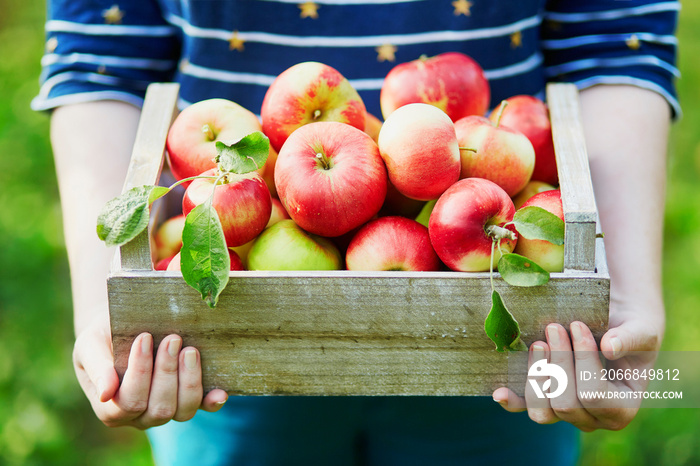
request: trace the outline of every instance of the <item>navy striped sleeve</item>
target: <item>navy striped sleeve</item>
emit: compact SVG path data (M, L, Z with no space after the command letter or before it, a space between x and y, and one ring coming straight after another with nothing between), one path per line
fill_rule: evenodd
M32 109L45 110L66 104L110 99L127 102L138 106L142 105L146 87L151 82L172 80L177 64L180 40L177 29L166 23L155 0L121 0L117 3L112 0L49 0L46 26L46 49L42 61L41 87L39 93L32 101Z
M546 75L549 80L572 82L582 89L598 84L630 84L657 92L667 100L675 116L680 115L680 106L677 99L674 82L679 75L676 65L677 41L675 34L678 13L680 6L679 1L638 0L548 0L541 31Z

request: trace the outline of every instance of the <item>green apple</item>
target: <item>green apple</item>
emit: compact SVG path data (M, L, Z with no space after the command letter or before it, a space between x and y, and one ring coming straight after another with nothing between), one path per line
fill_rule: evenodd
M247 263L249 270L338 270L342 268L343 263L341 255L336 246L328 239L308 233L299 227L293 220L284 219L264 230L255 241L248 254Z

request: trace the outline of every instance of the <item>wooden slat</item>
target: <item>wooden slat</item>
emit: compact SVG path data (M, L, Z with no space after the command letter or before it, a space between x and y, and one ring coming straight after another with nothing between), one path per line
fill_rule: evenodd
M233 272L217 308L210 310L177 273L145 272L118 274L108 280L117 371L123 375L132 341L142 331L152 332L157 342L173 332L182 335L185 344L197 347L202 355L205 389L222 388L236 394L350 395L488 395L497 386L508 382L508 356L495 351L482 326L490 307L490 286L488 275L450 272L428 274L404 272L366 273L342 272ZM575 319L588 323L597 338L606 330L610 280L606 275L585 273L555 274L548 286L529 288L514 288L497 279L497 287L520 324L526 344L544 338L544 327L552 321L567 325Z
M549 107L566 228L565 237L565 251L564 266L565 270L593 270L595 266L595 240L597 212L581 119L577 88L572 84L555 83L547 85L547 102Z
M179 85L170 83L164 84L158 83L149 85L140 119L132 155L123 190L126 191L137 186L157 184L163 164L167 132L177 111L176 107ZM132 270L152 270L151 249L149 243L151 227L133 240L120 248L121 268Z

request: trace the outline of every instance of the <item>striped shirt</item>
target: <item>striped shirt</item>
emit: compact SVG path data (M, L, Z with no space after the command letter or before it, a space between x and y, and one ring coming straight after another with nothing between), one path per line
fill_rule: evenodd
M146 86L152 82L175 81L181 84L180 108L200 100L216 97L228 98L258 114L267 86L285 69L301 61L319 61L335 67L358 89L369 111L380 117L379 94L384 76L399 63L448 51L464 52L482 65L492 88L492 106L503 99L520 93L542 96L546 81L568 81L585 88L599 83L636 85L662 94L677 115L680 111L674 87L677 40L674 35L680 6L678 1L638 0L317 0L313 1L295 0L49 0L46 52L42 59L41 87L31 106L40 111L71 103L110 99L142 105Z

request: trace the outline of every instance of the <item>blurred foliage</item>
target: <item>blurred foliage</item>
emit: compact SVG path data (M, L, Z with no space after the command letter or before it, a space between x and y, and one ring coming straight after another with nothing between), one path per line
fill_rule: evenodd
M44 44L39 25L45 20L42 0L0 0L0 140L0 273L0 464L17 465L70 464L130 465L153 464L144 434L131 429L107 429L95 418L74 377L71 361L73 330L67 260L63 244L59 201L48 137L48 116L30 111L29 102L38 90L39 62ZM665 350L697 350L700 333L700 194L697 183L700 170L700 64L693 59L700 54L700 2L684 2L680 28L680 66L683 76L678 85L685 117L673 127L670 161L664 269L664 285L668 316ZM598 432L584 435L582 465L700 465L700 418L694 410L642 410L633 423L621 432Z

